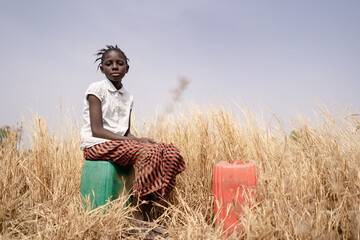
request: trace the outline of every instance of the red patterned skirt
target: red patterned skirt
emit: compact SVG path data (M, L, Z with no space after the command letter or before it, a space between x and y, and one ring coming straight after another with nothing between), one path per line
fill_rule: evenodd
M136 197L140 197L151 194L157 199L166 197L174 187L176 182L176 175L185 170L185 163L178 149L171 144L166 144L162 143L152 144L141 143L133 140L125 140L121 141L109 141L92 146L84 150L84 155L86 160L104 160L118 164L122 166L131 165L135 165L136 173L133 191Z

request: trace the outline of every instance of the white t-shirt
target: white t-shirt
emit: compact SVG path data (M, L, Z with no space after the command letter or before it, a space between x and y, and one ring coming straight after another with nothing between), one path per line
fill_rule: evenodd
M130 113L133 106L133 96L129 93L122 87L121 89L117 90L109 80L107 79L92 83L88 88L85 93L84 105L83 112L83 125L80 132L81 140L80 148L83 150L86 148L103 142L111 141L107 139L93 137L92 134L90 122L89 103L87 98L89 94L95 95L101 102L103 125L104 128L117 134L124 136L128 129L129 125Z

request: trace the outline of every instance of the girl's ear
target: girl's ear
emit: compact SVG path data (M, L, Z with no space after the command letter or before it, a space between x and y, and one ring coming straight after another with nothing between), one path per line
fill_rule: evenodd
M127 65L126 69L126 73L128 73L129 69L129 65Z
M104 73L103 68L102 64L101 66L100 64L100 69L102 73Z

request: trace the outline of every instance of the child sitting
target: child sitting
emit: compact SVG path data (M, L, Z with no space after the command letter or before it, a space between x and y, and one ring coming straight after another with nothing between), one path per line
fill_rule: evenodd
M106 48L99 50L95 62L99 61L98 69L105 75L106 79L91 84L86 91L84 102L83 116L84 124L81 130L81 146L86 160L103 160L115 163L123 166L134 165L136 169L136 173L133 191L133 205L138 206L134 216L136 219L145 220L150 220L151 201L156 201L166 198L175 186L176 179L176 175L185 170L185 163L177 148L170 144L159 143L152 139L135 137L131 134L130 127L131 112L133 107L133 96L124 89L122 81L124 77L129 70L128 59L122 50L115 46L107 45ZM150 204L140 204L144 200Z

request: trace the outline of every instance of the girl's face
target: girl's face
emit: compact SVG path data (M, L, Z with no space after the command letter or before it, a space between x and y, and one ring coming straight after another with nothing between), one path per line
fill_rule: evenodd
M106 78L110 80L114 85L119 90L122 86L122 82L121 84L122 79L128 71L129 67L126 62L126 60L123 55L119 52L115 50L114 50L107 52L104 57L102 65L100 67L102 73L105 74Z

